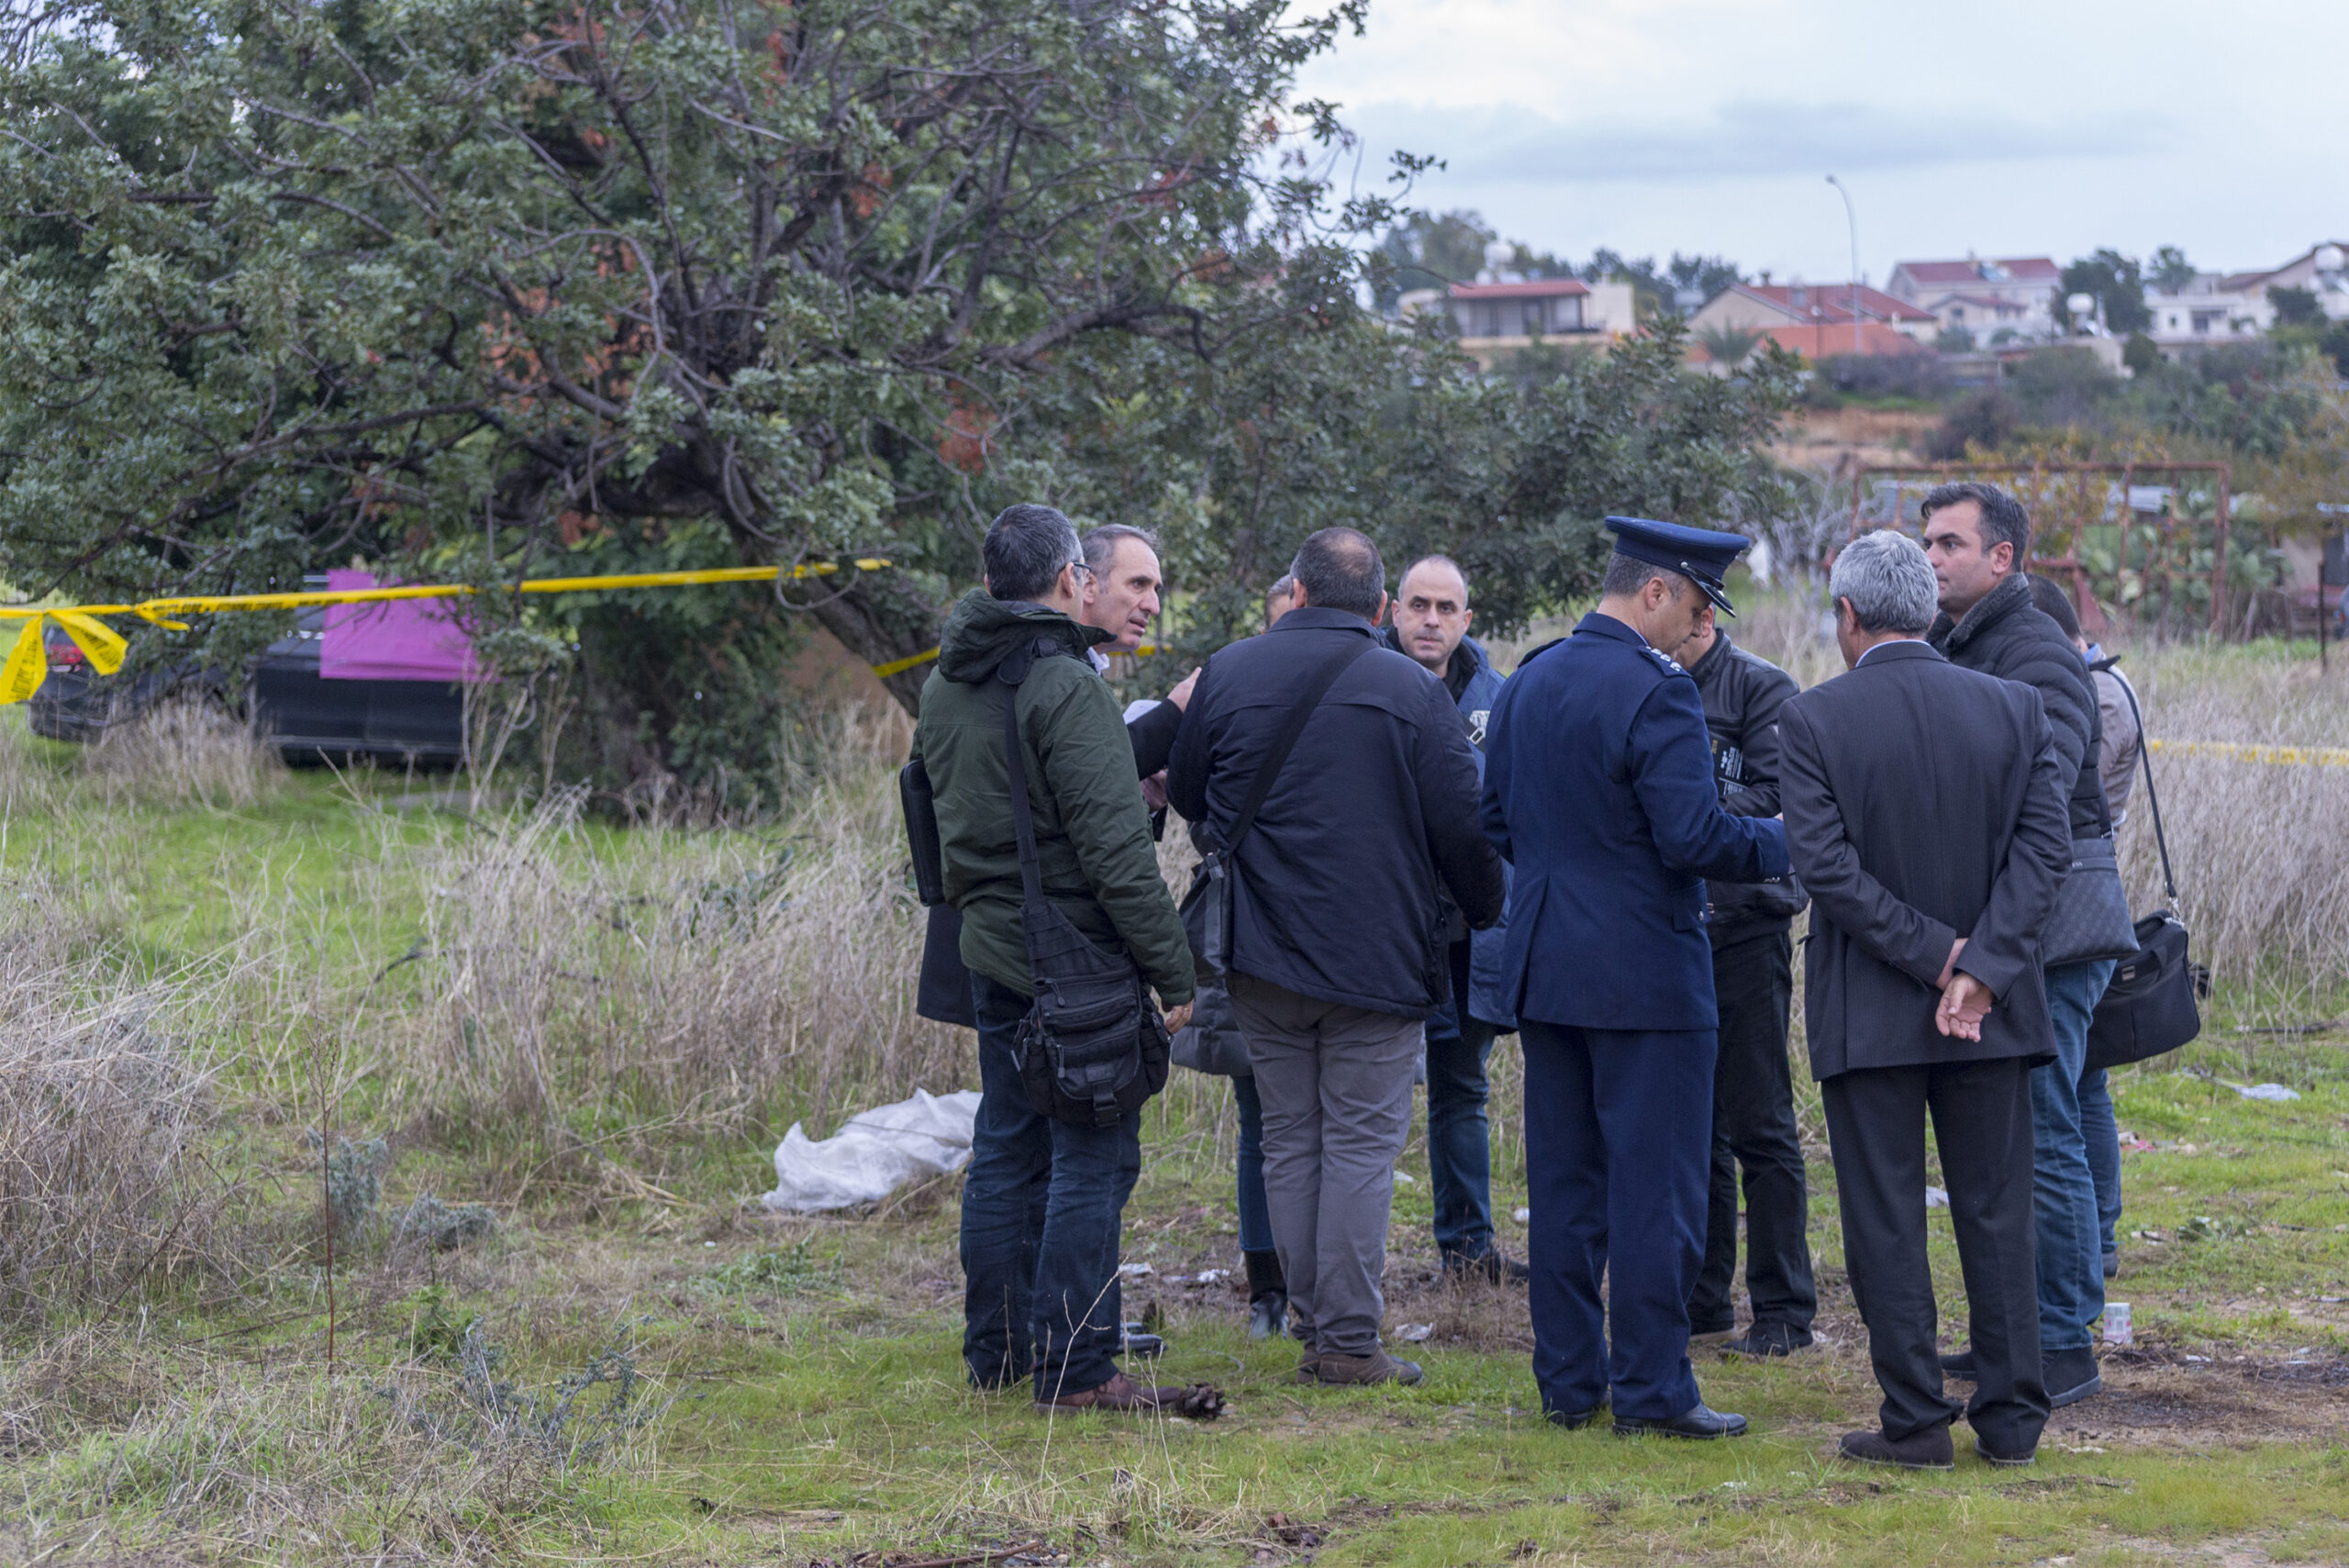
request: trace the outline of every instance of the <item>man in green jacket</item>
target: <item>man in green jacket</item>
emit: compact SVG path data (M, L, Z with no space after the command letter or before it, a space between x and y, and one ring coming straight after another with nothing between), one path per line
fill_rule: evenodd
M1130 952L1177 1029L1186 1020L1195 984L1190 949L1158 864L1119 704L1085 653L1111 634L1077 622L1087 570L1071 521L1052 507L1018 504L995 519L983 543L987 588L964 595L947 620L938 666L924 686L914 745L934 789L948 900L963 914L961 955L973 974L982 1095L962 1207L961 1256L966 1277L964 1361L975 1385L1002 1388L1032 1374L1041 1408L1173 1408L1183 1391L1136 1385L1116 1368L1121 1321L1118 1268L1121 1216L1140 1167L1139 1111L1109 1128L1079 1127L1041 1115L1030 1102L1015 1061L1015 1039L1033 995L1020 919L1022 884L1005 752L1004 700L1014 698L1045 895L1095 944ZM1035 656L1016 688L994 678L1008 655L1033 652L1041 639L1070 656Z

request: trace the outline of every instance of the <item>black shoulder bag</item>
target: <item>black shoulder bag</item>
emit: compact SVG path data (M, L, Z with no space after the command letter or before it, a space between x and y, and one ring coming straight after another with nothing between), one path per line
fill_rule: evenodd
M2134 922L2135 952L2121 959L2090 1020L2085 1064L2087 1069L2106 1069L2133 1063L2172 1051L2198 1037L2199 1030L2198 998L2208 995L2207 970L2189 962L2188 929L2173 909L2178 897L2163 828L2151 759L2151 747L2133 690L2121 682L2138 726L2146 791L2169 905ZM2110 659L2093 668L2110 668Z
M1128 952L1104 952L1047 897L1042 884L1016 708L1018 686L1029 671L1030 657L1015 653L996 673L1004 687L1007 768L1023 884L1022 925L1034 998L1017 1037L1014 1055L1030 1102L1039 1113L1076 1126L1109 1128L1163 1087L1169 1070L1171 1042L1137 964ZM1039 646L1037 654L1064 652L1057 646Z
M1329 662L1308 681L1251 783L1228 835L1217 835L1202 846L1203 856L1180 907L1186 929L1199 966L1217 975L1228 971L1231 951L1236 854L1308 720L1342 673L1377 646L1375 639L1365 639Z

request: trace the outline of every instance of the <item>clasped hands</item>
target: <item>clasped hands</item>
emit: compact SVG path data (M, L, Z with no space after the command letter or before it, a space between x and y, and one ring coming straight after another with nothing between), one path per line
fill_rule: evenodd
M1943 994L1935 1014L1936 1028L1943 1036L1979 1041L1982 1032L1982 1023L1995 1001L1987 986L1974 975L1958 972L1955 967L1968 940L1963 937L1956 939L1937 983Z

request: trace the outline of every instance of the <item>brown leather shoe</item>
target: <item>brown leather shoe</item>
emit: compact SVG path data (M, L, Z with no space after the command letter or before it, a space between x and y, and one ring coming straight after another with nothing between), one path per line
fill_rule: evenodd
M1210 1385L1147 1385L1135 1384L1122 1372L1095 1388L1035 1401L1035 1408L1041 1412L1098 1410L1135 1413L1159 1412L1200 1420L1213 1420L1224 1409L1224 1396Z
M1319 1352L1309 1351L1301 1357L1293 1379L1299 1384L1316 1384L1319 1382L1319 1368L1320 1358Z
M1419 1363L1397 1359L1381 1348L1364 1355L1348 1355L1324 1351L1314 1365L1315 1380L1324 1385L1368 1385L1395 1383L1408 1386L1419 1383L1424 1373Z

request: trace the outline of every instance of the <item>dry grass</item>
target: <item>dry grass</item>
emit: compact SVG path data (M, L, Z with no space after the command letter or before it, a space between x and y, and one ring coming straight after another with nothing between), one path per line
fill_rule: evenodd
M273 751L245 725L216 706L197 701L165 702L131 722L116 726L82 754L83 774L102 798L115 805L129 799L164 806L195 805L217 809L250 808L283 784L285 771Z
M172 1032L173 1018L202 987L130 984L89 962L96 938L50 888L21 879L5 891L9 912L0 930L0 1314L39 1321L66 1304L110 1306L147 1276L168 1276L207 1254L226 1196L206 1173L198 1141L208 1122L208 1072Z
M924 920L909 891L888 765L904 754L903 719L885 714L855 728L787 826L769 832L717 835L670 828L640 828L628 854L607 853L578 818L579 796L560 795L489 828L444 833L418 857L417 874L429 890L416 951L424 1006L378 1010L360 1049L403 1068L416 1107L445 1129L468 1135L523 1127L575 1148L589 1128L625 1129L613 1142L641 1157L654 1142L769 1133L775 1112L818 1124L915 1086L959 1083L965 1055L948 1029L916 1018L908 978L917 969Z

